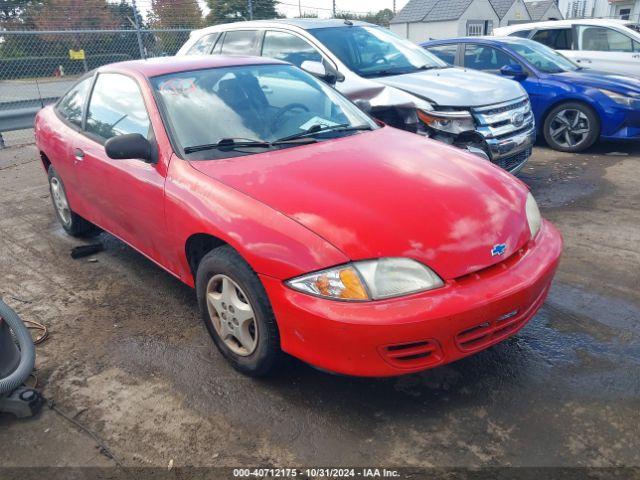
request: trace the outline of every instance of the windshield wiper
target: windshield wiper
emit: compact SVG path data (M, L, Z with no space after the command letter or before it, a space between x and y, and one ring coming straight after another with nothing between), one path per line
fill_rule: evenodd
M287 139L283 139L271 142L241 138L223 138L216 143L185 147L184 150L185 154L189 154L214 149L228 149L230 150L240 148L272 148L275 146L286 144L300 144L315 143L316 139L305 139L302 141L288 141Z
M304 138L308 136L331 131L336 131L345 132L367 130L372 130L372 126L365 124L356 126L352 126L349 124L342 124L327 126L329 125L315 124L305 131L276 140L273 144L278 144L284 142L290 142L290 141Z

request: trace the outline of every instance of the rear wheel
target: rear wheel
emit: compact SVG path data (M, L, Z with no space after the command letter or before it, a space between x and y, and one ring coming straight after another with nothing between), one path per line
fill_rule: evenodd
M598 138L600 131L600 124L598 116L591 108L584 104L577 102L567 102L556 107L548 114L545 120L543 128L543 134L548 145L552 148L556 150L568 152L577 152L582 151L592 146Z
M51 164L48 169L48 177L51 196L52 201L56 215L63 228L69 235L76 236L86 236L96 232L98 230L94 225L78 215L70 207L63 182Z
M224 245L213 250L203 257L198 267L196 277L196 289L202 318L214 342L220 351L235 368L242 373L251 376L260 376L270 373L281 357L279 335L275 319L266 293L258 277L244 260L232 247Z

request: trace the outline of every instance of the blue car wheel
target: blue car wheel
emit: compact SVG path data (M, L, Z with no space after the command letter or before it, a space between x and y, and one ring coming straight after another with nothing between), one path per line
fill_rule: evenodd
M548 145L552 148L556 150L568 152L580 152L592 146L598 138L600 130L600 123L598 115L587 105L577 102L567 102L557 106L549 112L545 120L543 128L543 134Z

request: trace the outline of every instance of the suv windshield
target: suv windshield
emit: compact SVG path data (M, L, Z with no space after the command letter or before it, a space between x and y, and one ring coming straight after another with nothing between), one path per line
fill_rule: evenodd
M258 153L266 148L288 148L297 143L270 144L290 137L331 138L377 128L374 121L343 96L314 77L290 65L257 65L207 69L183 72L156 77L151 80L176 146L190 158L218 158Z
M558 73L579 70L578 66L568 59L550 48L537 42L530 40L520 40L518 41L509 42L510 49L525 59L537 69L544 73Z
M448 68L447 64L418 46L407 40L402 39L389 31L382 28L374 27L345 26L329 28L311 29L310 33L318 39L352 71L361 76L367 78L412 73L422 69L439 68Z

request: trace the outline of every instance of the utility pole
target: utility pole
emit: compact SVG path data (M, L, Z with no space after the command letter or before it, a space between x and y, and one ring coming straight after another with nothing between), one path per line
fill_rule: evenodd
M396 11L396 0L393 0L393 12L395 15Z
M253 20L253 4L252 0L248 0L248 6L249 20Z
M333 14L333 18L336 18L336 0L333 0L333 9L332 7Z
M132 0L133 16L139 50L141 60L142 59L146 59L146 56L143 44L141 32L141 24L137 7L136 0Z

